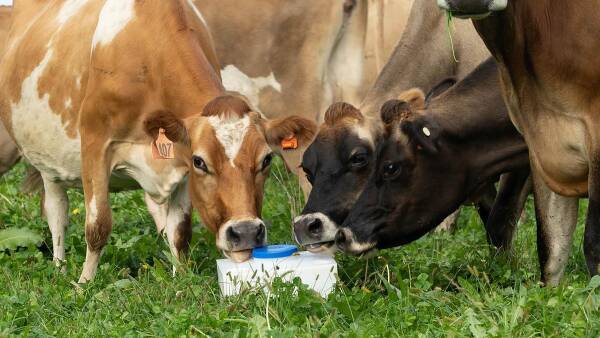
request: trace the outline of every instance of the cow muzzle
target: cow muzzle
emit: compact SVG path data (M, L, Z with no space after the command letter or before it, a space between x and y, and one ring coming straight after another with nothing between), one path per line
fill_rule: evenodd
M242 262L247 260L251 257L252 249L258 247L265 246L267 236L265 224L259 219L249 219L247 220L235 220L229 221L223 225L219 231L219 239L217 243L218 247L223 250L225 255L236 262Z
M437 0L437 5L441 8L451 12L454 16L462 18L476 18L486 16L491 12L504 10L507 6L509 0Z
M334 246L335 235L339 226L334 222L325 214L318 212L303 215L296 217L294 221L294 235L297 242L311 252L316 253L326 251L330 251Z
M364 242L357 240L355 235L350 228L345 227L339 229L336 234L335 239L335 243L338 249L348 254L354 255L369 256L377 251L376 245L376 241L368 241Z

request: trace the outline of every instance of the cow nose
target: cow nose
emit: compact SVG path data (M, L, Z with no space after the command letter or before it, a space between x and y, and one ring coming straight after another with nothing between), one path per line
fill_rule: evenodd
M308 224L308 229L309 233L315 237L317 237L321 235L323 231L323 224L321 220L317 218L313 218L315 219L310 220Z
M335 241L336 245L340 250L344 251L347 245L347 237L345 232L344 229L339 229L341 230L338 230L335 236Z
M256 236L256 242L259 243L263 243L265 238L266 230L265 224L261 222L259 225L258 230Z
M226 238L232 251L248 250L256 247L263 246L266 238L266 228L263 222L254 220L250 221L242 221L231 225L226 231Z

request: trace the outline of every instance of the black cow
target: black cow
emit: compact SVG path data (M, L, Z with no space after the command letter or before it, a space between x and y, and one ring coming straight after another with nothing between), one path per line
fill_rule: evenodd
M462 81L429 103L428 107L423 110L407 102L396 100L389 101L382 107L381 116L386 125L385 138L378 147L374 173L370 177L364 190L336 236L336 245L345 252L353 254L364 254L374 249L391 247L409 243L423 236L468 199L478 195L483 188L496 181L499 175L508 173L486 226L491 244L505 248L510 245L515 223L530 189L528 182L529 172L528 150L523 139L510 121L501 93L497 69L494 61L490 59L481 65Z

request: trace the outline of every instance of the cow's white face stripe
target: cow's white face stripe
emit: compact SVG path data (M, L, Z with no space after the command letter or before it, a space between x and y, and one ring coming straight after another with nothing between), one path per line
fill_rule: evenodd
M107 0L100 13L97 27L92 40L92 50L99 45L108 45L127 25L135 16L135 0Z
M230 161L231 165L235 168L234 161L240 149L250 124L250 116L245 116L241 118L234 117L228 118L222 118L218 116L212 116L207 119L209 123L213 128L217 138L223 147L226 155Z
M370 145L374 146L374 138L373 133L371 129L368 125L356 124L353 128L354 133L361 139L368 142Z
M224 87L228 90L239 92L248 98L253 108L258 108L260 103L260 99L259 95L262 90L268 87L270 87L280 93L282 89L281 85L277 80L272 71L267 77L255 77L253 78L248 76L233 65L227 65L221 72Z
M187 0L188 3L191 8L192 8L196 15L197 15L204 25L208 27L207 23L200 11L197 8L194 4L192 0Z
M66 0L58 14L57 19L58 23L61 25L65 24L70 19L81 10L81 9L89 0Z

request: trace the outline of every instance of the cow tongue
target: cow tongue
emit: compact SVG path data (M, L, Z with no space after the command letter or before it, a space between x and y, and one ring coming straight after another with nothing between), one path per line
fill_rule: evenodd
M250 259L252 255L252 250L244 250L240 251L228 251L226 254L230 259L237 263L245 262L246 261Z

